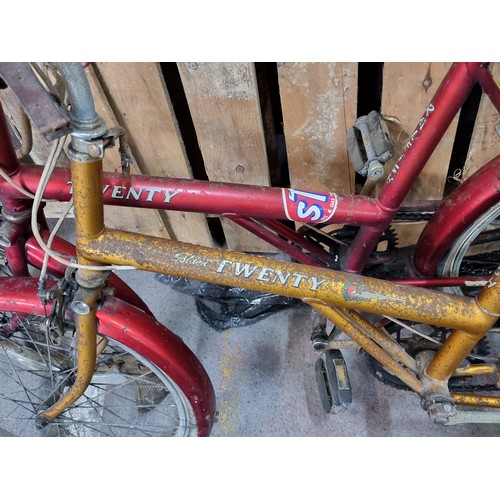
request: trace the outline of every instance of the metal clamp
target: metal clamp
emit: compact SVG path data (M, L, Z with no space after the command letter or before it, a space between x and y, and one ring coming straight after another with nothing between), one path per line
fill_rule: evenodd
M74 133L72 137L72 149L77 153L89 156L94 159L102 159L105 153L105 149L115 147L117 139L119 142L119 151L122 169L125 175L129 174L133 159L126 138L125 130L121 127L115 127L111 129L103 128L104 135L97 137L88 137L84 134Z

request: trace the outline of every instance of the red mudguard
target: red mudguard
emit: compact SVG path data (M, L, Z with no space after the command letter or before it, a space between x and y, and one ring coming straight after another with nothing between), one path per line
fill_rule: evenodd
M466 229L486 210L500 200L500 154L492 160L465 181L445 200L426 226L417 243L414 261L416 271L423 276L434 276L439 263L446 253L455 239Z
M180 338L143 311L115 297L111 297L106 299L97 312L99 332L133 349L165 371L190 401L195 413L199 436L208 436L213 425L215 416L215 395L209 376L197 358ZM37 296L38 284L37 278L0 277L0 310L28 314L50 314L51 308L50 301L45 307Z

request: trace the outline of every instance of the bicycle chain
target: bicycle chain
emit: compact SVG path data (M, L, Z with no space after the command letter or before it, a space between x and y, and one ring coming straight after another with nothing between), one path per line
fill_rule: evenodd
M417 212L419 211L409 212L401 211L395 213L393 220L399 222L413 222L428 221L432 216L435 212Z

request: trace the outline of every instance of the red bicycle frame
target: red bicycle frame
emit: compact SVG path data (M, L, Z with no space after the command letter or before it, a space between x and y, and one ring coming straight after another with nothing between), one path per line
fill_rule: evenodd
M276 220L316 223L349 224L361 227L342 265L344 270L353 273L360 273L384 231L389 225L412 185L468 95L474 84L479 83L500 113L500 92L485 63L454 63L450 69L418 124L398 162L394 167L377 198L324 192L309 192L293 189L242 185L185 179L176 179L135 175L126 176L105 171L103 179L104 203L112 205L152 208L216 214L229 218L288 254L301 263L318 266L318 262L292 244L298 243L309 252L320 256L329 263L333 257ZM414 257L414 275L400 281L409 284L445 286L448 282L442 279L438 282L431 280L440 259L450 244L485 208L500 200L499 181L497 177L500 158L496 158L459 187L449 199L442 204L423 232L416 247ZM24 273L23 249L16 247L19 234L23 233L20 214L29 211L30 201L24 198L10 185L1 180L0 193L4 213L8 220L18 218L9 233L10 245L8 255L17 274ZM31 192L35 191L39 181L41 167L34 165L19 165L9 146L0 143L0 164L15 182ZM46 198L67 202L73 194L69 169L59 168L53 174L45 192ZM7 133L6 122L0 123L0 137ZM460 212L455 209L465 197L469 200Z

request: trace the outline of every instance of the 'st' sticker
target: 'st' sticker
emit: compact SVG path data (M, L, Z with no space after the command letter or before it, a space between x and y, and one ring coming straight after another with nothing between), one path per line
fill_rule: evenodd
M334 214L337 208L338 201L337 196L333 193L325 193L311 192L293 189L282 189L285 212L288 219L291 220L305 222L324 222L329 220Z

